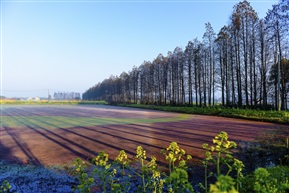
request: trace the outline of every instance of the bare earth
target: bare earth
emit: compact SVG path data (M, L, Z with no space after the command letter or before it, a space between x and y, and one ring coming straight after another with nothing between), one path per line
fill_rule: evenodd
M80 157L87 160L95 156L99 151L103 150L109 154L111 159L114 159L118 154L120 150L124 149L131 157L135 156L136 147L140 145L147 151L147 157L155 156L159 160L164 163L164 157L159 150L166 148L173 141L177 142L187 153L192 155L195 160L204 156L203 143L207 143L211 144L213 137L221 131L226 131L229 135L229 139L236 142L247 141L253 141L262 131L270 129L275 129L281 126L275 124L243 120L227 118L195 115L189 115L187 120L171 122L141 123L113 124L109 124L86 126L82 126L48 129L35 126L8 127L2 125L0 128L0 159L24 163L31 163L46 166L67 163L77 157ZM1 111L1 116L67 116L76 118L81 117L92 117L96 118L103 117L142 119L163 118L173 118L181 114L126 108L103 106L52 106L14 106L4 107Z

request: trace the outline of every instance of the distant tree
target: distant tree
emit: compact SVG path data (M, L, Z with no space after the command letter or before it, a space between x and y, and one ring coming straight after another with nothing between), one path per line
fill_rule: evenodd
M261 79L260 90L260 101L262 101L262 104L264 107L267 106L267 73L268 69L269 53L269 49L270 51L268 40L268 36L265 30L266 27L263 19L262 18L259 22L257 29L258 29L257 36L257 38L259 42L260 62L260 75Z
M167 103L168 98L169 82L169 75L170 71L169 70L169 66L168 57L162 57L162 67L161 76L163 92L164 97L164 101L163 102L165 106Z
M274 65L277 64L279 59L282 59L285 54L286 46L286 40L288 44L288 37L289 15L289 8L288 1L284 0L281 0L279 3L272 6L272 9L268 10L268 12L265 18L266 30L269 39L271 44L271 48L270 49L274 59ZM279 96L280 94L277 88L279 84L275 84L275 101L276 107L278 110L279 99L278 95ZM281 107L283 102L281 100ZM287 50L288 52L288 48L287 46ZM284 98L284 96L281 97Z
M253 82L253 75L252 71L253 67L254 57L254 32L255 25L258 19L257 14L248 1L245 0L235 5L233 13L231 17L231 23L233 31L235 44L235 54L237 66L237 75L238 97L238 103L240 107L242 104L242 89L244 89L245 98L246 106L250 106L249 99L249 87L248 85L252 86ZM242 78L244 81L244 88L242 88ZM244 69L244 75L240 72ZM249 83L248 77L251 81ZM251 93L253 89L250 89ZM240 56L242 52L242 57Z
M215 47L214 43L215 39L215 33L210 23L211 22L209 22L205 24L205 28L206 30L203 36L203 40L205 48L206 55L205 66L207 62L209 64L207 68L206 74L205 76L209 79L205 81L208 82L208 105L211 106L212 102L214 106L215 88L215 62L214 51Z
M130 87L132 88L133 92L133 103L135 103L136 104L138 100L138 88L139 76L139 72L137 67L135 66L134 66L130 74L130 82L131 86Z
M187 82L188 80L188 101L189 105L192 105L193 101L193 44L190 40L187 45L184 54L185 52L185 58L187 66L188 72L187 70L188 77Z
M193 42L193 56L194 74L194 78L195 96L196 106L202 106L202 68L202 56L201 54L202 50L202 46L199 40L196 37Z
M287 59L282 59L280 62L280 67L281 85L281 95L280 93L281 101L281 108L282 110L286 110L288 109L287 102L287 98L289 90L288 88L289 86L289 60ZM275 85L276 88L277 82L277 73L278 65L277 63L273 65L272 65L270 73L270 78L271 82Z
M159 54L155 60L153 61L154 71L154 79L155 93L156 103L160 105L164 103L165 103L166 97L165 97L167 82L167 76L164 72L164 71L167 72L167 68L166 59L162 54Z
M217 36L216 41L218 57L217 57L219 61L219 73L220 79L221 93L221 97L222 105L225 106L225 104L229 105L230 95L230 91L229 82L230 78L229 67L229 59L230 45L229 47L230 42L230 38L228 28L227 26L224 26L220 31Z

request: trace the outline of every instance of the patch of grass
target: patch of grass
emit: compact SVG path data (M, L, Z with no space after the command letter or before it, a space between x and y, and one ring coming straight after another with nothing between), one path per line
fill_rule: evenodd
M70 100L41 100L37 101L33 100L21 100L5 99L1 99L0 102L0 104L11 105L49 105L47 104L54 105L105 105L109 104L107 102L102 100L100 101L88 101Z
M180 115L175 117L163 118L153 118L149 119L145 118L121 118L99 117L76 117L54 116L2 116L2 126L7 127L19 128L25 126L38 127L42 127L47 129L60 128L66 128L80 126L106 125L119 124L139 124L146 123L167 122L187 120L190 117L187 115Z
M162 106L148 105L134 104L130 104L128 105L122 105L120 106L125 106L137 108L151 109L156 110L172 112L184 113L191 114L198 114L203 115L218 116L234 118L238 118L252 120L268 122L287 124L289 123L289 111L279 111L269 110L271 111L260 110L244 109L226 108L217 106L213 107L198 107L176 106Z

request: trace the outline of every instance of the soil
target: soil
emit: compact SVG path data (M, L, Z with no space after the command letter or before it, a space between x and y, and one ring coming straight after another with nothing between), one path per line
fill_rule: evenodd
M227 118L195 115L190 115L187 120L172 122L129 124L111 124L92 126L83 126L63 128L46 129L36 125L24 125L20 128L4 127L0 127L1 137L0 146L1 150L0 159L8 160L16 162L27 163L45 166L64 164L78 157L88 160L96 156L98 152L103 150L110 155L110 159L114 159L123 148L131 157L135 156L136 147L140 145L146 150L148 157L155 156L160 162L165 163L164 156L160 153L160 149L164 149L173 141L177 142L181 148L185 149L187 153L192 155L194 160L204 157L204 151L201 145L205 143L211 144L213 137L222 131L226 131L229 135L229 139L236 142L252 142L265 130L273 130L281 126L276 124ZM1 112L2 116L61 116L82 117L102 117L135 118L141 118L145 119L171 117L177 116L178 114L165 112L106 106L52 106L12 106L3 108Z

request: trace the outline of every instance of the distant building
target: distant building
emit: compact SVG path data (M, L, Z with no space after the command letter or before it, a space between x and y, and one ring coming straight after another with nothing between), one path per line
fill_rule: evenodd
M30 101L40 101L40 98L39 97L31 98L33 97L29 97L25 100ZM21 100L21 99L20 98L20 100Z

